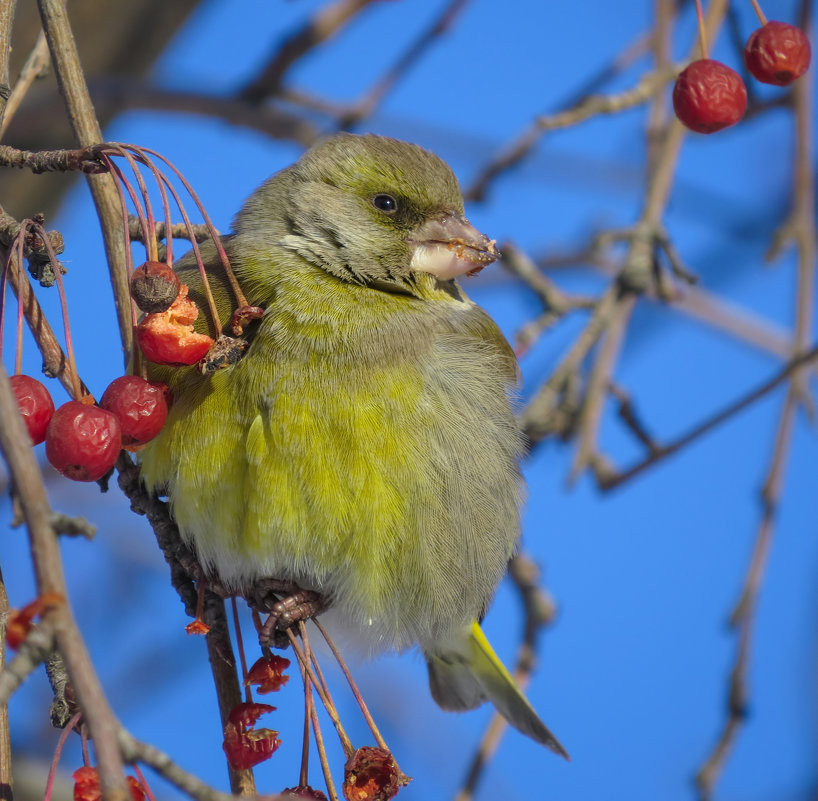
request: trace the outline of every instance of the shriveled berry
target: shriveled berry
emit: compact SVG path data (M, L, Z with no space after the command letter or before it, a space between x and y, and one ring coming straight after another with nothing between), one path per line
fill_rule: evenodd
M116 415L121 427L122 444L124 448L138 447L148 442L158 434L166 419L168 410L164 391L161 386L153 384L138 376L129 375L115 378L105 391L100 401L100 406Z
M121 437L119 421L113 413L99 407L84 404L78 401L69 401L56 410L46 432L46 457L53 467L66 477L78 481L95 481L105 475L113 466L121 449Z
M807 71L811 58L811 49L808 37L800 28L780 21L769 21L762 27L754 31L747 41L744 52L745 63L753 76L761 82L781 86L788 85Z
M135 270L130 281L130 292L139 309L147 313L156 313L166 311L173 303L179 293L180 283L178 277L171 267L162 262L147 261Z
M327 797L322 791L315 789L308 785L301 785L291 788L286 788L280 792L279 796L284 799L292 798L305 799L312 799L312 801L327 801Z
M343 789L344 798L348 801L388 801L396 795L401 787L409 783L410 778L402 773L390 752L371 746L365 746L360 748L350 757L345 766Z
M10 378L11 385L17 400L18 407L26 425L33 444L40 444L45 438L47 428L55 409L53 401L47 389L41 382L27 375L15 375Z
M741 77L733 70L721 62L710 59L702 59L693 62L677 77L673 92L673 106L677 117L687 128L700 133L712 133L737 123L745 113L747 102L747 92Z
M195 332L192 324L200 313L194 301L187 297L187 287L182 284L179 293L171 307L164 312L147 315L137 326L137 340L146 358L155 363L178 366L191 365L203 358L213 344L213 340L209 336Z

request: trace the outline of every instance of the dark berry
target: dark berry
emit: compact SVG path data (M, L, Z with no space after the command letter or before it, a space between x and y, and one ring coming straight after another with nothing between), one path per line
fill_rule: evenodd
M747 103L747 92L741 77L733 70L719 61L708 59L702 59L691 63L677 78L673 92L673 103L676 116L687 128L700 133L713 133L736 123L743 117Z
M76 481L95 481L105 475L113 466L121 449L120 424L115 415L105 409L75 401L69 401L55 411L46 433L46 456L53 467L64 476Z
M10 378L11 385L17 400L18 407L26 425L33 444L38 444L44 441L47 428L55 409L53 401L46 387L39 381L29 376L23 375L15 375Z
M106 389L100 401L100 406L116 415L120 423L123 448L129 448L147 443L159 433L166 419L168 410L163 387L151 383L138 376L131 375L118 377Z
M804 32L796 26L777 21L771 21L752 33L747 42L744 52L745 63L753 76L761 82L781 86L788 85L805 73L809 66L811 57L810 43Z
M171 267L162 262L148 261L135 270L130 281L130 292L139 309L147 313L156 313L165 311L172 305L178 294L180 286L178 277Z

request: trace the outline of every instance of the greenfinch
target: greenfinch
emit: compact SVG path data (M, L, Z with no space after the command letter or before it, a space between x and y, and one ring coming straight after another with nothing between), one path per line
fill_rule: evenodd
M458 181L442 159L416 145L380 136L341 134L318 143L290 167L271 177L248 199L222 242L247 300L265 312L248 330L249 349L236 364L204 376L196 368L154 369L152 376L167 381L175 399L162 432L140 455L147 488L167 495L182 537L194 549L205 570L231 592L243 594L257 581L271 577L318 593L329 602L335 619L373 650L419 647L427 660L432 696L445 709L468 710L488 699L515 728L566 757L565 751L525 699L478 626L518 541L523 486L518 463L524 446L508 399L518 380L515 356L493 320L464 294L455 279L484 267L498 256L494 243L466 221ZM228 319L234 301L213 245L202 251L219 311ZM176 266L192 297L202 303L202 281L191 257Z

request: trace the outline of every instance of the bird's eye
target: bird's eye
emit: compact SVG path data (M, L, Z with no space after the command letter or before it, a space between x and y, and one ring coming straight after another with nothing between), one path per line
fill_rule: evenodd
M374 206L381 211L387 214L391 214L397 211L398 205L396 200L393 196L386 194L377 194L372 201Z

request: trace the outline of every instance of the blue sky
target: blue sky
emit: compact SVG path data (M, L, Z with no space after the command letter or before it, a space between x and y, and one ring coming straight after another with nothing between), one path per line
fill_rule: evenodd
M686 801L695 797L690 779L714 743L724 715L727 676L736 644L725 623L740 588L760 515L758 498L784 394L780 389L694 445L613 493L601 495L586 476L566 490L573 448L549 441L525 466L530 495L524 518L524 546L537 560L560 611L548 633L528 696L574 757L566 764L515 733L507 735L478 792L478 798ZM652 24L652 4L493 2L470 3L457 27L434 46L364 128L428 145L451 163L463 183L538 113L554 109ZM118 494L53 478L49 483L55 509L87 516L101 528L97 541L63 543L72 601L116 713L136 735L157 745L205 780L226 787L218 720L203 642L184 635L184 615L147 526ZM815 429L799 414L753 645L750 714L717 791L718 801L805 801L816 786L816 620L818 541L814 502ZM762 260L771 235L787 213L793 140L788 115L778 111L715 136L686 138L665 222L682 256L706 288L784 330L792 325L796 262L791 251L771 267ZM470 219L494 238L513 240L534 254L564 251L582 244L594 230L632 224L642 205L645 112L642 108L550 135L526 163L498 182L487 203L468 208ZM667 308L644 302L637 308L616 374L656 436L668 439L770 375L779 367L777 359ZM399 798L452 799L490 711L445 715L429 698L422 659L409 653L356 666L356 674L403 769L416 778ZM108 139L141 144L163 152L183 170L223 232L244 199L263 179L298 156L300 148L219 122L177 114L135 111L117 118L104 133ZM204 3L162 57L152 78L159 86L219 94L232 92L253 74L279 37L319 5L305 0L216 0ZM341 36L306 59L290 76L293 85L340 102L354 100L436 14L441 2L378 2ZM99 236L85 186L76 185L54 225L65 235L72 324L81 373L98 396L121 369ZM281 730L285 745L258 773L260 790L269 793L296 782L302 706L294 677L268 724ZM493 268L465 287L511 337L520 324L538 313L536 300ZM14 741L48 759L58 736L47 727L47 682L37 675L11 703ZM548 375L587 318L580 314L562 323L522 359L525 398ZM504 583L484 627L506 662L513 660L521 618L513 591ZM31 596L30 565L22 531L2 538L0 558L12 603L19 606ZM603 421L601 443L616 463L627 465L640 453L608 408ZM356 744L369 742L337 675L332 685ZM570 290L600 291L602 279L586 270L565 270L556 278ZM674 57L684 56L696 26L689 8L674 38ZM764 4L768 17L792 21L796 3L783 0ZM644 59L607 87L616 91L633 85L648 66ZM733 7L745 36L756 26L748 2ZM725 34L714 45L714 55L737 66ZM40 359L28 345L25 364L36 375ZM77 752L68 752L65 768L79 765ZM321 785L317 762L311 780ZM145 681L157 670L162 682Z

